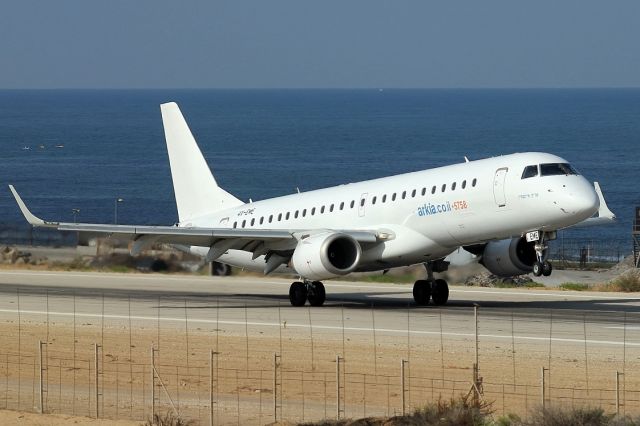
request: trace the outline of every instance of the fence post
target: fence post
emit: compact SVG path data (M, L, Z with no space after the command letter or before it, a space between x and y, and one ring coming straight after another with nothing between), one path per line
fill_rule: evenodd
M616 370L615 375L615 384L616 410L616 414L619 415L620 411L620 375L619 371Z
M400 395L401 393L401 403L402 407L401 412L404 417L405 413L405 392L404 371L404 366L405 360L401 359L400 380L401 390Z
M94 391L96 404L95 417L99 419L99 364L98 351L99 345L96 343L94 343L94 372L95 386Z
M273 408L274 422L277 422L277 378L278 362L278 358L281 356L274 352L273 357Z
M478 305L474 303L474 311L475 333L475 362L476 368L479 368L479 347L478 326Z
M155 350L153 346L151 346L151 416L152 422L155 421Z
M545 370L548 370L544 367L541 367L541 400L542 408L545 409L546 407L546 401L545 382Z
M39 408L40 414L44 414L43 399L43 360L42 345L42 341L39 341L38 349L39 351L39 364L40 368L39 375Z
M213 350L210 350L209 371L209 422L210 426L213 426L214 422L213 417L213 354Z
M340 418L340 359L341 359L339 355L336 355L336 419L339 420Z

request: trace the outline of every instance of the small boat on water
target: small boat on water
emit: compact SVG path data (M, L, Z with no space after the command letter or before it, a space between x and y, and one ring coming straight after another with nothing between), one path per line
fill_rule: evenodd
M21 149L24 150L31 150L31 147L27 146L25 146Z
M59 148L64 148L64 145L62 144L58 144L54 147Z

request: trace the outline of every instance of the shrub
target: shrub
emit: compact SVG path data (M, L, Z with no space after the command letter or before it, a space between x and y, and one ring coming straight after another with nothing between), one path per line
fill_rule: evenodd
M560 284L559 288L563 290L583 291L588 290L589 290L590 286L588 284L567 282L569 283L564 283Z
M163 415L155 414L152 419L147 420L144 426L190 426L196 423L192 420L186 420L177 415L170 411L169 411Z
M629 270L615 279L612 283L615 288L619 291L626 292L640 292L640 270Z
M573 425L590 426L606 426L610 424L613 417L612 415L606 415L602 408L579 408L572 410L568 410L557 408L553 408L539 409L533 412L527 421L522 422L522 425L529 426L569 426Z

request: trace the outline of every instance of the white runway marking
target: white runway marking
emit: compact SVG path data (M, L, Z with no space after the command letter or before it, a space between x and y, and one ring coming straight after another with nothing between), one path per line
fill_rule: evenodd
M268 322L251 322L222 320L218 321L205 319L189 318L190 323L218 324L235 325L242 325L279 327L280 323ZM585 343L585 339L560 338L555 338L520 335L514 335L513 338L520 340L533 341L576 343ZM130 315L132 320L176 322L184 323L186 318L157 317L149 316ZM595 340L587 339L586 343L593 344L615 346L627 346L640 347L640 343L602 340ZM76 317L119 319L128 320L129 316L125 315L80 313L75 313ZM398 329L376 328L374 331L406 335L408 330ZM482 338L507 339L512 339L511 335L483 334L478 335ZM474 333L465 333L443 332L443 336L460 337L474 337ZM410 334L421 335L439 335L440 331L432 331L410 330ZM343 330L342 326L314 325L312 329L339 330ZM74 312L61 312L49 311L48 315L53 316L74 317ZM47 315L47 311L25 310L20 310L21 315L27 314L34 315ZM373 328L361 327L344 327L344 331L361 331L372 332ZM286 322L286 327L301 328L309 328L309 324L299 324ZM6 309L0 309L0 313L18 314L18 310Z

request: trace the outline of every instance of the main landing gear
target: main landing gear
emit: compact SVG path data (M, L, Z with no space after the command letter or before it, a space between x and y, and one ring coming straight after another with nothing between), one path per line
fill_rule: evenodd
M445 272L448 268L448 262L440 261L427 262L424 265L427 271L427 280L418 280L414 283L413 294L416 304L421 305L428 305L430 298L435 305L441 306L447 303L449 295L449 290L447 282L442 279L434 279L433 272Z
M318 281L309 282L308 280L303 282L293 282L290 287L289 294L289 298L291 305L297 307L304 306L308 299L310 306L322 306L324 303L326 298L326 294L324 286L322 282Z
M535 244L534 248L536 252L536 256L537 260L533 265L533 271L534 276L547 276L551 275L553 268L551 263L546 259L548 254L548 246L546 242L549 236L543 232L539 240Z

